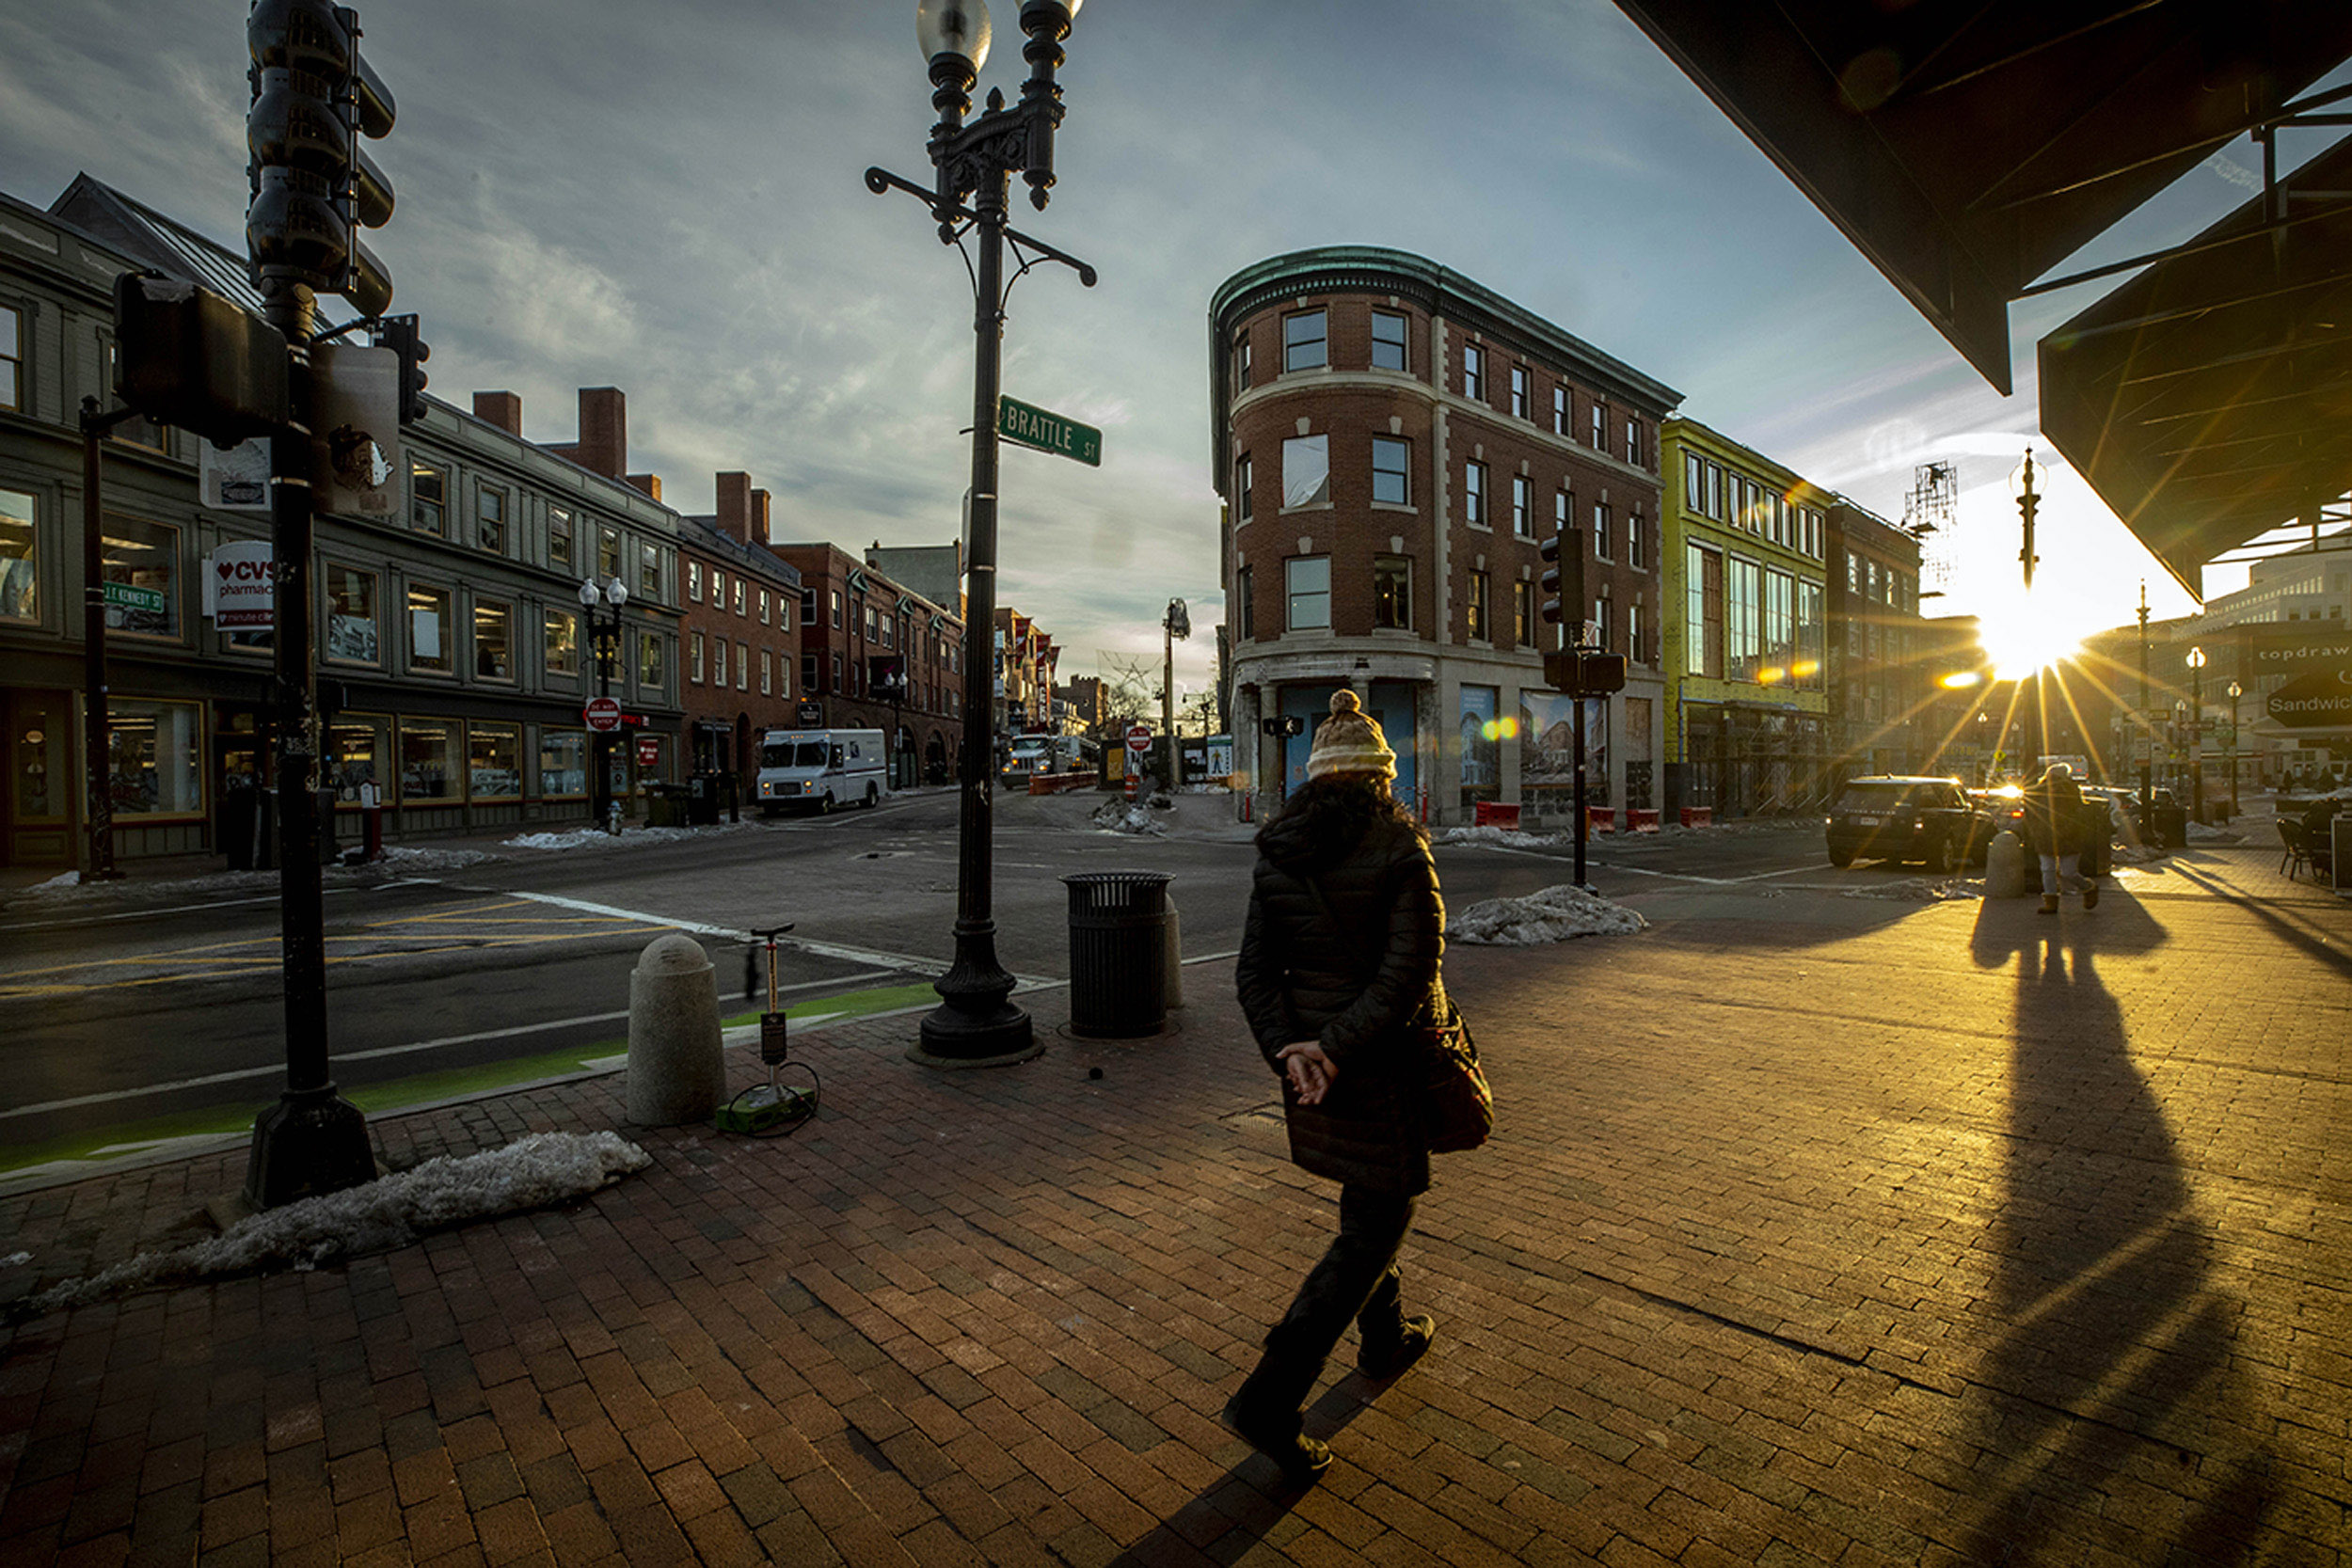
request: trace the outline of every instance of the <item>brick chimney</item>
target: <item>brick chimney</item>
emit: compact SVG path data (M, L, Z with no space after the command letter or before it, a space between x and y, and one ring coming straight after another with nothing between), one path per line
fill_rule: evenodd
M578 393L580 437L574 445L549 446L547 450L605 478L624 480L628 455L626 399L617 388L580 388Z
M753 542L749 532L752 491L748 474L740 470L716 474L716 525L719 531L736 541L747 544Z
M661 484L658 475L646 473L620 476L623 483L641 491L653 500L658 501L661 500Z
M771 493L765 489L755 489L751 492L750 526L752 531L751 542L765 545L771 541Z
M519 396L510 391L478 391L472 394L472 409L475 417L494 425L519 438L522 435L522 402Z

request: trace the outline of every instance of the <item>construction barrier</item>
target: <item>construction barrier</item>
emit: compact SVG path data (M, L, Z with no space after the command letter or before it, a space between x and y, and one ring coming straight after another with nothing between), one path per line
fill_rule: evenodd
M1520 808L1519 804L1505 804L1501 802L1479 800L1474 803L1474 818L1476 826L1490 826L1507 830L1516 830L1519 827Z
M1090 789L1096 786L1098 776L1093 770L1057 774L1035 773L1029 775L1027 793L1032 796L1043 796L1081 789Z
M1653 808L1629 808L1627 810L1628 831L1636 833L1654 833L1661 831L1660 812Z
M1586 811L1588 833L1613 833L1616 830L1615 811L1613 807L1604 806L1587 806Z
M1679 816L1681 825L1686 828L1702 828L1711 826L1711 807L1686 807L1680 808Z

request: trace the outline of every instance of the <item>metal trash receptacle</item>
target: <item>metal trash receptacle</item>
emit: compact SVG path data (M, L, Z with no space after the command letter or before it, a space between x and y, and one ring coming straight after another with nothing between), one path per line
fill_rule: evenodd
M1060 879L1070 890L1071 1029L1080 1035L1124 1037L1153 1034L1164 1026L1168 1011L1165 975L1168 873L1128 871L1065 875Z
M646 786L647 800L647 826L682 828L689 825L689 807L685 786L667 784L654 784Z
M700 771L691 775L689 783L687 825L713 825L720 820L720 790L722 775L712 771Z

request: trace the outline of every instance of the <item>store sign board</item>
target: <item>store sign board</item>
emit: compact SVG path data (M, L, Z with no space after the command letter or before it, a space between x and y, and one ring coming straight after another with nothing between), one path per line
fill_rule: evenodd
M217 628L244 630L268 629L274 626L275 594L274 546L269 540L223 541L212 554L206 578L206 591L212 616Z

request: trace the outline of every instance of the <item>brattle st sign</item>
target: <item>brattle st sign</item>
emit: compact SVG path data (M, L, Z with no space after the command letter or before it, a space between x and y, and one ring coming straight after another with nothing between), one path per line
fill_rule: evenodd
M1007 440L1072 458L1090 466L1100 467L1101 431L1008 397L999 397L998 434Z

